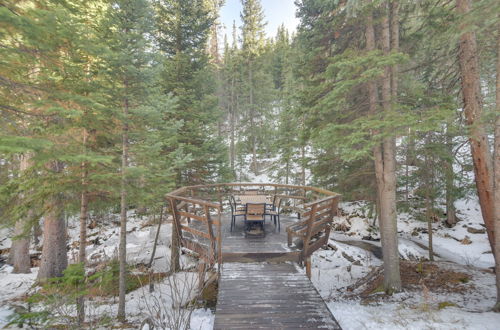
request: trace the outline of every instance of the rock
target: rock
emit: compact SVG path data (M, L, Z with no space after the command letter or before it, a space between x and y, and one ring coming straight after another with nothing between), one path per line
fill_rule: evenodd
M486 233L486 229L482 228L467 227L467 231L472 234L482 234Z
M344 252L342 252L342 256L347 260L352 263L356 260L355 259Z
M465 239L460 240L460 243L464 245L468 245L472 243L472 240L471 242L470 237L466 235L464 238Z
M336 246L330 243L328 243L327 248L330 250L337 251L338 249Z

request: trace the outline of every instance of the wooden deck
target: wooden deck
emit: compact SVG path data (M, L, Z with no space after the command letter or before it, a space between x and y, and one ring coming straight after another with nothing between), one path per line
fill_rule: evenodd
M297 221L297 217L285 216L281 216L281 230L279 231L269 219L266 219L264 227L265 231L265 237L261 238L245 238L244 233L243 217L236 217L236 226L231 233L230 228L230 215L225 214L222 219L222 258L223 262L271 262L298 261L300 250L294 247L290 248L287 244L287 238L286 227Z
M214 329L296 329L300 328L317 329L341 329L317 291L303 272L299 272L294 264L286 263L275 264L263 263L225 263L219 282L218 300L216 310Z
M323 189L301 186L260 183L229 183L225 184L205 185L184 187L167 194L176 229L172 233L177 233L178 241L183 248L197 253L200 259L200 274L207 264L211 266L219 265L219 287L214 329L296 329L300 328L315 329L340 329L339 325L328 309L325 303L305 273L310 274L310 255L327 243L333 217L337 214L340 195ZM238 217L233 231L230 230L231 216L223 211L229 208L223 201L236 191L241 192L257 186L261 194L275 195L285 200L287 208L302 213L303 220L287 215L281 215L281 230L279 231L268 217L264 227L265 235L260 237L245 237L243 217ZM288 246L288 235L300 241L300 245ZM299 268L298 262L306 264L307 272ZM200 275L200 287L202 287L204 277Z

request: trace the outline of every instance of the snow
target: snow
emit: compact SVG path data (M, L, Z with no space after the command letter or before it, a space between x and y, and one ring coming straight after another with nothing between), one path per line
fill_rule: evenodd
M448 228L437 222L433 224L433 247L439 266L470 274L471 289L465 293L427 292L423 289L409 292L404 291L383 300L368 302L349 292L354 284L377 267L381 266L379 233L369 216L370 204L362 201L341 204L342 216L336 217L334 224L335 231L331 233L328 249L318 251L312 255L312 281L343 329L497 329L500 322L500 315L489 312L495 301L495 277L488 268L493 266L494 262L487 236L483 229L481 213L476 198L458 200L455 205L461 221L453 228ZM190 323L190 329L213 329L214 315L210 309L198 308L191 310L178 308L192 299L197 285L197 273L191 270L197 261L187 255L182 255L181 261L184 271L155 283L155 291L150 293L147 285L126 295L127 320L136 326L149 316L160 315L156 319L163 322L164 328L173 319L183 317ZM20 298L33 287L38 269L33 267L31 274L12 274L12 267L5 265L0 268L0 328L7 324L7 317L14 312L13 306L23 304ZM428 244L427 223L418 221L409 213L399 213L398 218L399 253L403 259L420 260L428 258ZM127 231L127 259L130 264L145 264L149 262L157 227L152 225L150 219L138 216L130 211ZM118 215L110 215L107 220L88 232L90 243L87 248L89 263L94 264L111 259L117 255L119 238ZM156 273L169 271L171 225L167 223L162 225L153 268ZM107 315L114 317L117 311L117 299L97 298L87 304L88 318L97 320ZM78 253L78 219L69 219L68 231L70 238L68 256L73 263ZM3 228L0 232L0 248L10 247L9 231ZM259 182L271 182L270 177L264 174L252 178ZM450 302L453 306L440 309L439 302Z
M156 315L161 312L165 319L178 319L186 316L185 322L189 321L191 325L190 329L208 330L213 328L213 313L208 309L184 309L178 307L193 299L198 285L196 272L184 271L155 283L155 291L150 294L148 285L126 294L126 308L127 320L133 324L139 324L148 316ZM13 267L5 264L0 270L0 329L8 323L8 317L14 313L13 305L23 305L23 301L15 302L13 300L23 296L33 285L36 279L38 268L32 268L30 274L12 274ZM146 217L139 217L131 210L128 215L127 234L127 262L132 265L149 263L156 233L157 226L146 225L151 221ZM118 215L110 215L106 221L94 228L88 230L89 243L86 250L90 265L110 259L117 256L119 240ZM161 227L153 268L154 272L165 272L169 271L171 224L165 222ZM96 298L91 301L87 301L86 306L87 321L98 322L106 316L115 317L118 308L117 299ZM78 219L73 218L68 221L69 246L68 257L71 262L75 262L78 251L78 242L79 238ZM196 265L196 260L186 255L182 255L180 260L183 269L189 269ZM9 247L10 240L5 239L2 235L0 239L3 248ZM0 234L8 234L7 230L3 228ZM72 314L76 313L73 307Z
M444 329L448 330L455 329L459 330L466 329L497 330L500 323L500 314L489 312L478 313L470 312L465 312L459 308L450 307L440 310L429 310L422 306L405 307L398 303L384 303L383 305L371 306L364 306L354 302L330 302L328 306L339 323L344 330L357 329L355 330L368 329L398 330L403 329L409 330L432 329Z
M373 252L380 247L380 242L363 240L368 232L375 240L379 236L371 230L371 221L366 216L366 202L341 203L343 215L335 219L335 225L345 230L331 233L329 245L337 250L321 250L312 255L312 281L343 329L499 329L500 315L490 311L496 300L495 275L486 269L493 266L494 262L486 233L470 233L467 228L484 229L477 198L458 200L455 205L461 221L453 228L448 228L438 223L433 224L433 247L439 267L471 275L470 289L465 293L415 291L399 293L378 302L364 301L355 295L348 296L349 287L382 263ZM417 221L410 214L400 213L398 217L399 243L399 251L401 258L411 260L428 259L428 234L420 232L415 236L411 234L418 228L427 229L427 223ZM448 302L457 305L440 309L439 302ZM464 244L460 242L466 235L470 240L471 244Z

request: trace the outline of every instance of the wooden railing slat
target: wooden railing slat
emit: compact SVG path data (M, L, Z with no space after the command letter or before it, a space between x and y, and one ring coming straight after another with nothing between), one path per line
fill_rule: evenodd
M194 214L190 212L180 211L178 211L178 214L187 218L189 218L204 222L206 221L205 217Z
M188 226L182 225L181 224L181 229L191 233L197 236L204 237L202 238L210 239L210 235L209 234L199 230L193 228Z

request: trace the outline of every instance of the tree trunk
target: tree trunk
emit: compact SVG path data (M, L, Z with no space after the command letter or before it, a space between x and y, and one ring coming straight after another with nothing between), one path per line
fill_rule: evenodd
M305 152L305 147L303 144L301 147L301 185L304 186L306 185L306 172L305 165L306 167Z
M33 224L33 243L35 247L38 247L40 243L40 237L42 236L42 232L40 224L40 221L37 219Z
M88 181L87 183L88 173L87 162L81 162L81 183L82 187L80 209L80 234L79 238L80 242L79 247L79 262L85 265L86 261L86 247L87 233L86 229L88 216ZM86 145L88 136L86 129L84 129L83 136L83 143L85 149Z
M13 265L13 269L12 273L30 273L31 263L29 251L29 237L26 233L24 222L20 220L15 223L14 238L10 251L11 255L11 260Z
M125 98L123 112L122 143L122 157L121 180L120 207L120 231L119 254L119 292L118 319L125 320L125 306L126 284L126 241L127 219L127 181L128 153L128 132L129 128L128 124L129 104L128 98ZM127 89L127 82L125 82L125 89Z
M386 292L390 294L401 289L401 282L399 264L399 255L397 233L396 204L396 178L395 137L385 137L378 153L382 158L378 160L379 175L377 182L379 186L378 190L380 195L380 216L381 238L384 266L384 288ZM391 91L391 67L386 67L384 71L384 76L382 80L382 105L385 112L391 111L391 96L398 92ZM388 15L384 15L382 22L382 34L381 38L384 55L388 55L391 51L390 40L391 36Z
M30 273L31 263L29 252L30 240L29 230L27 230L26 225L28 219L21 219L15 222L14 237L10 252L11 256L9 258L14 266L13 273ZM23 154L20 158L20 168L21 176L30 166L30 160L31 156L28 154ZM29 211L28 214L32 214Z
M230 165L232 174L235 175L235 114L235 108L234 91L235 85L234 87L234 82L235 78L233 76L231 79L231 85L230 108L230 161Z
M150 260L148 266L148 268L151 268L153 264L154 258L156 253L157 245L161 228L161 226L163 219L163 204L160 209L160 215L159 215L157 231L155 235L154 246L153 244L153 249Z
M285 184L289 184L289 175L290 169L289 171L290 167L290 161L291 160L287 159L286 164L286 171L285 180Z
M493 201L493 175L491 166L492 160L489 148L487 136L483 127L481 118L482 112L482 106L479 75L479 70L476 37L475 33L467 30L467 25L461 25L461 29L465 32L460 36L459 43L459 59L462 91L464 107L464 112L467 122L470 127L470 135L469 139L471 147L471 152L474 165L475 180L481 209L492 251L495 251L493 220L494 218L493 210L494 206ZM470 0L456 0L456 5L458 13L462 15L467 15L470 11Z
M251 140L252 154L252 158L251 169L254 174L258 175L257 164L257 149L256 136L254 126L255 109L254 107L253 74L253 69L252 60L249 60L248 66L249 74L249 100L250 112L249 110L250 118Z
M80 217L79 250L79 263L82 263L85 271L86 259L86 252L87 230L88 208L88 165L85 161L81 163L81 183L82 187L80 209ZM85 304L84 295L77 297L77 312L78 324L81 325L85 322ZM87 147L88 133L86 129L83 130L83 146L85 150Z
M391 3L391 42L390 40L391 46L391 52L399 52L399 1L393 1ZM395 103L397 102L398 85L398 65L394 64L391 68L391 94L392 102Z
M434 261L433 244L433 207L434 205L432 196L431 198L432 187L432 181L433 173L432 169L433 163L429 156L430 150L424 150L425 154L423 168L425 169L425 173L423 174L425 194L425 202L426 216L428 227L428 253L430 261ZM430 146L431 142L430 135L432 133L428 132L425 141L426 145Z
M494 208L495 215L494 222L495 242L494 254L495 258L495 268L497 292L497 301L493 310L496 312L500 312L500 233L500 159L500 25L499 23L497 39L497 58L496 69L497 73L496 82L496 109L497 113L495 123L495 127L494 136L495 140L494 149L494 200L495 210Z
M47 213L44 218L43 243L40 268L38 274L38 280L42 281L54 277L59 277L63 275L63 272L66 268L68 263L66 241L67 243L67 235L65 221L63 214L63 208L61 199L58 194L54 194L51 198ZM53 161L50 166L53 172L62 172L62 163L58 161Z
M180 270L180 238L179 233L180 235L180 229L177 225L178 220L174 202L177 203L173 200L170 200L170 207L173 219L172 223L171 246L171 255L170 268L170 272L174 273Z
M454 193L455 189L454 181L455 177L453 169L453 149L452 137L448 128L445 135L445 146L446 150L447 158L445 162L445 175L446 197L446 211L447 217L446 221L447 225L451 227L455 225L458 221L456 215L456 210L454 205L455 199Z

